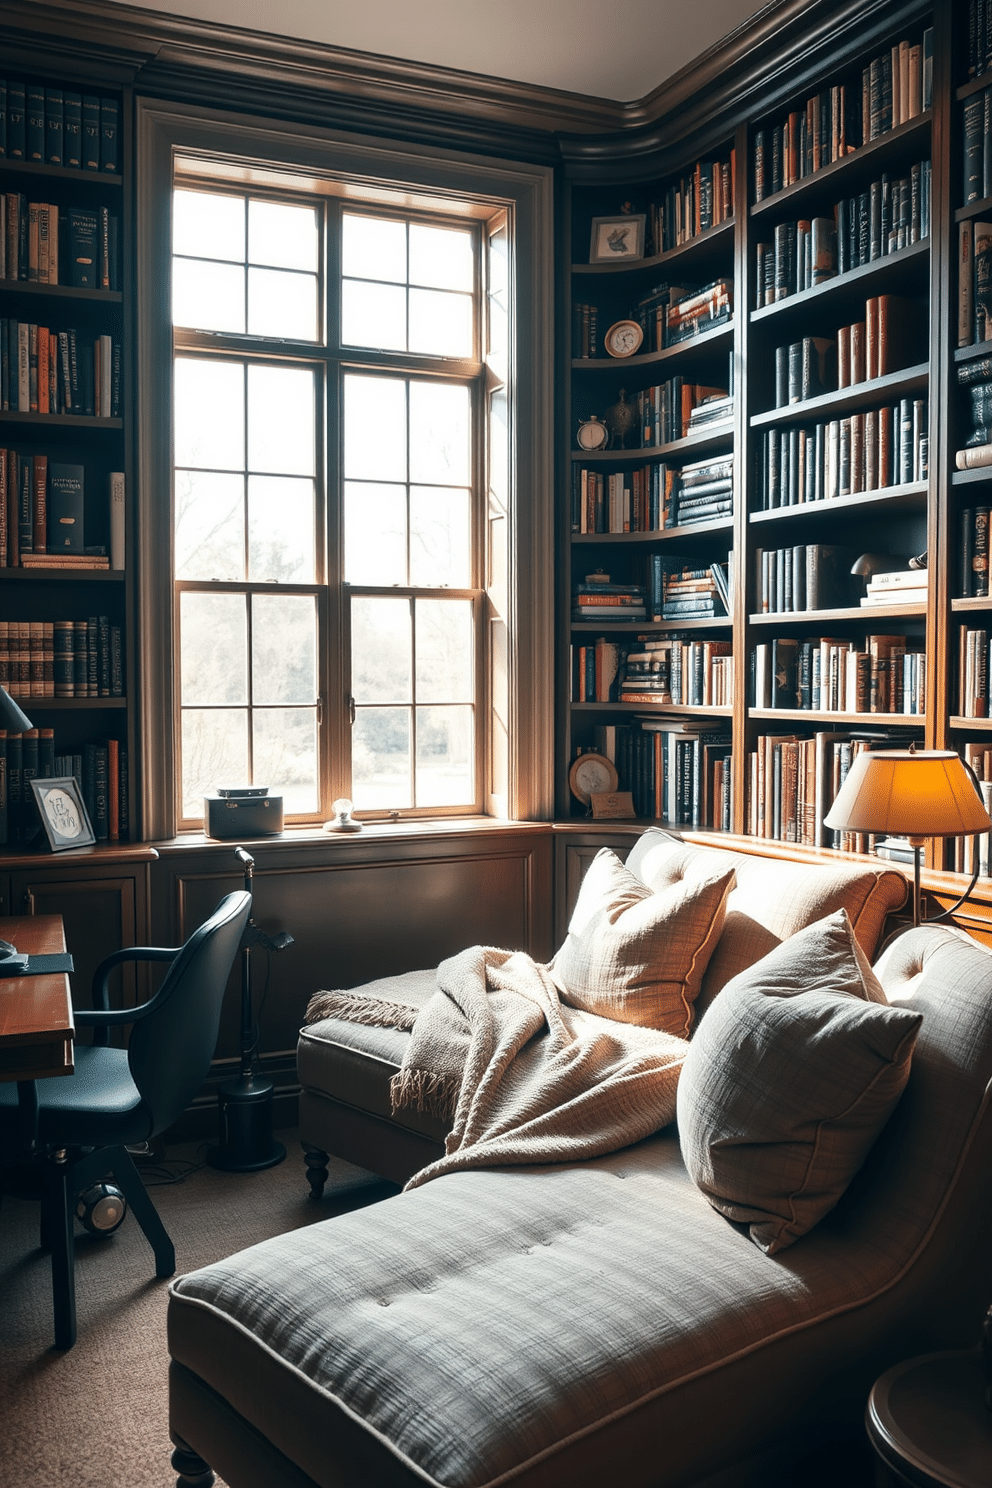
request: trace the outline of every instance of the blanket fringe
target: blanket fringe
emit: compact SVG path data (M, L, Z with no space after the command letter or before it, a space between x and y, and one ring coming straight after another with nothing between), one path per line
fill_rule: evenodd
M329 1018L340 1018L346 1022L411 1031L419 1010L414 1006L361 995L347 991L319 991L311 998L306 1010L305 1020L308 1025Z
M459 1093L459 1083L453 1079L422 1069L401 1069L390 1081L391 1106L393 1113L402 1108L412 1108L448 1123L453 1121Z

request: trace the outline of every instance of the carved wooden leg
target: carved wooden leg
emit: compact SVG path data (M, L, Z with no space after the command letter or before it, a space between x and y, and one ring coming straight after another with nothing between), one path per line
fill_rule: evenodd
M178 1474L176 1488L211 1488L215 1481L215 1475L207 1463L172 1430L171 1437L175 1448L171 1457L171 1465Z
M304 1157L307 1168L307 1178L311 1188L310 1198L315 1201L321 1200L324 1187L329 1175L327 1164L330 1156L325 1152L311 1147L304 1147Z

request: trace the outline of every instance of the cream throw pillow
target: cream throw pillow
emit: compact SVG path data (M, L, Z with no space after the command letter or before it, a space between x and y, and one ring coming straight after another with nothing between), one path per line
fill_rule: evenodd
M569 926L567 938L551 964L551 973L567 1004L606 1017L688 1037L702 976L723 926L727 899L734 883L734 870L720 865L716 870L706 852L687 847L673 868L674 881L661 893L652 892L628 870L608 847L599 851L587 870Z
M769 1255L783 1249L814 1227L840 1199L890 1115L908 1079L912 1051L923 1015L889 1004L854 934L846 910L841 910L795 934L726 985L701 1022L685 1059L677 1094L677 1118L686 1169L714 1207L730 1219L749 1225L752 1240Z

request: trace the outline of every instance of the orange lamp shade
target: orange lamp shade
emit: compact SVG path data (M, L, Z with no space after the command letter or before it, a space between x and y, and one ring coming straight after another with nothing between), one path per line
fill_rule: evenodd
M969 835L990 830L992 821L975 787L972 776L957 754L951 751L880 750L863 752L856 757L829 812L824 818L824 824L832 829L921 838Z

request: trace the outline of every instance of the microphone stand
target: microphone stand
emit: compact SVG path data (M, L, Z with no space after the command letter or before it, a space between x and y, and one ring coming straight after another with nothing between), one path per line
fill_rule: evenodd
M241 945L242 996L241 1001L240 1068L237 1078L219 1089L220 1143L207 1151L207 1162L216 1168L241 1172L257 1171L279 1164L286 1156L286 1148L272 1137L273 1084L270 1080L258 1077L254 1067L255 1043L252 1008L251 977L251 949L258 944L269 951L280 951L293 944L293 937L284 931L272 938L258 926L252 911L247 922ZM238 846L234 853L244 868L244 889L253 894L254 858L243 848Z

